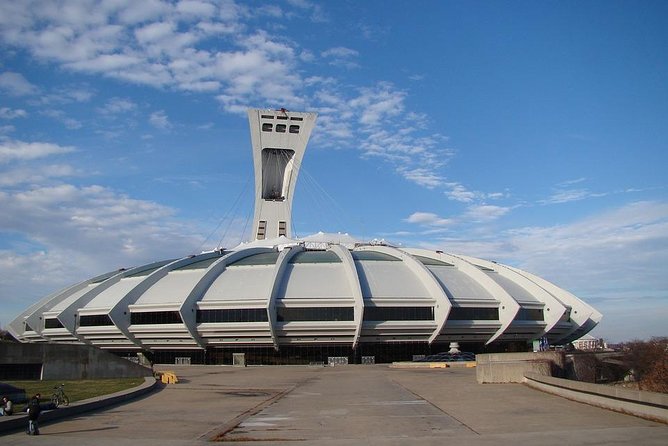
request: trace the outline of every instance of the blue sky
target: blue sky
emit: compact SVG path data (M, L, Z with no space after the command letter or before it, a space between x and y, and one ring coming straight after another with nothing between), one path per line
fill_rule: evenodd
M395 244L433 248L500 261L536 273L586 300L605 315L593 334L614 341L667 335L668 305L668 86L668 3L659 1L462 2L310 1L247 2L84 0L0 2L0 327L45 294L100 273L155 260L178 257L223 245L234 246L249 236L248 219L252 217L252 163L246 108L253 107L319 112L318 120L304 161L294 205L293 228L299 237L319 231L346 232L365 240L381 237Z

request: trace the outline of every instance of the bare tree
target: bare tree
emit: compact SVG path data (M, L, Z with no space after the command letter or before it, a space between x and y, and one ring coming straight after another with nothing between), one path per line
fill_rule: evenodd
M640 390L645 390L668 393L668 337L654 337L647 341L635 340L624 344L625 359L635 378L638 382Z

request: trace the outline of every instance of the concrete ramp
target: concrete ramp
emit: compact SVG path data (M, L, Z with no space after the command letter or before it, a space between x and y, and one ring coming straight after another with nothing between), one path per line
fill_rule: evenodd
M97 348L86 345L64 344L52 344L0 343L0 379L25 379L60 380L143 377L152 375L152 370Z

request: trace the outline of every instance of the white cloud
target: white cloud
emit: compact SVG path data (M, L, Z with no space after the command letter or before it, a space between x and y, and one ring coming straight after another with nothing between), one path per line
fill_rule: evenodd
M449 199L461 202L468 203L473 202L475 198L479 198L479 194L475 192L468 190L462 185L458 183L449 182L444 185L449 188L444 192Z
M481 204L482 205L473 205L468 207L464 217L464 219L476 222L487 222L498 219L510 211L510 208L501 206Z
M118 76L121 71L135 67L143 62L141 58L133 55L123 54L103 54L84 60L80 60L69 63L65 65L68 68L78 71L83 71L91 73L103 73L112 74L116 73Z
M177 12L182 13L189 16L193 19L202 18L206 18L210 17L214 14L216 9L214 5L210 3L202 1L190 0L182 0L177 3L176 8Z
M585 181L588 179L585 177L581 177L579 178L562 181L561 183L557 184L557 187L565 187L580 183Z
M8 171L3 171L0 177L0 186L16 186L22 184L42 184L53 178L60 178L73 176L77 174L76 170L71 165L57 164L52 165L36 166L16 168Z
M431 189L442 184L442 178L432 170L427 168L418 168L410 169L399 167L398 170L404 178L417 184Z
M73 130L81 128L83 125L80 121L70 117L66 115L64 111L60 110L50 109L44 109L39 113L45 116L47 116L58 121L62 123L69 129Z
M233 107L249 100L290 101L296 101L295 89L299 84L299 77L293 66L295 59L293 48L261 32L250 34L242 33L246 25L240 21L250 16L250 10L262 15L268 11L252 10L231 2L182 1L175 4L143 1L141 6L118 3L98 4L94 7L73 2L64 2L59 9L68 11L68 16L55 10L51 2L36 2L24 8L0 4L0 14L6 17L0 28L0 35L6 43L30 51L35 57L58 63L69 70L96 73L134 83L192 91L214 92L223 90ZM220 40L221 36L229 36L230 40L214 47L199 44L210 36ZM20 75L5 75L5 82L15 88L21 79ZM23 81L24 93L29 91L28 84ZM273 8L271 14L276 15L277 8Z
M5 307L15 308L17 313L25 306L25 299L37 298L61 287L105 272L189 253L197 252L202 242L202 237L192 234L188 228L173 218L174 210L153 202L133 199L109 189L98 186L80 187L64 184L50 187L35 187L29 190L9 193L0 191L0 232L20 235L21 239L12 243L12 248L0 250L0 292Z
M355 50L349 48L343 47L335 47L321 52L321 56L326 59L330 60L330 65L343 67L348 68L355 68L360 66L352 60L359 56L359 52Z
M313 3L311 1L305 0L288 0L288 3L292 6L304 9L309 9L313 7Z
M269 16L285 21L307 12L314 21L324 19L320 5L307 1L292 4L281 11L252 8L229 0L222 2L196 1L168 2L102 2L94 5L65 1L56 8L52 2L38 1L22 7L0 2L0 37L6 45L27 51L37 60L55 63L68 70L95 74L140 85L210 94L217 99L226 112L243 114L249 106L285 107L292 110L306 107L320 111L318 127L312 141L328 146L351 147L354 140L359 140L362 154L388 162L403 177L424 187L438 187L443 180L439 171L453 154L444 146L446 137L425 132L426 118L406 109L407 93L386 82L359 88L340 84L337 79L314 76L303 78L304 64L317 62L313 52L288 38L257 29L255 20ZM320 53L326 60L359 61L361 55L353 49L338 45ZM156 112L148 119L158 128L167 128L170 123L165 113ZM99 110L109 115L129 104L111 102ZM79 121L59 115L62 122L71 129L82 127ZM266 27L276 30L282 27Z
M7 107L0 107L0 119L9 119L24 118L28 116L28 114L25 110L21 109L11 109Z
M288 0L288 3L292 6L310 12L310 19L314 22L319 23L328 21L327 15L320 4L315 3L311 1L305 0Z
M293 68L296 61L296 57L293 50L287 45L272 41L264 34L256 34L247 38L241 43L246 49L242 51L225 52L217 53L214 70L217 77L225 81L227 86L218 98L226 107L228 111L235 111L240 107L245 108L250 101L258 99L276 108L283 106L294 108L293 106L303 106L303 99L296 96L295 92L300 82L300 78Z
M51 91L43 93L29 101L32 105L39 105L39 106L60 104L59 105L75 103L84 103L89 101L96 93L86 85L70 86L60 86L52 87Z
M349 122L343 120L337 119L334 114L323 114L318 117L318 122L313 137L314 142L326 145L327 143L321 140L326 137L332 145L334 141L347 140L352 139L355 133L353 128Z
M150 20L157 20L169 14L173 9L173 5L157 0L143 0L139 2L135 1L130 1L118 5L122 5L117 12L120 22L128 25L132 25Z
M171 37L175 30L175 24L172 22L154 22L156 23L151 23L135 30L134 34L138 42L144 45L161 41L165 41Z
M546 204L550 204L565 203L574 201L578 201L586 198L590 196L589 190L581 189L573 189L569 190L565 190L559 191L555 193L547 199L540 202Z
M425 212L415 212L408 217L405 221L410 223L414 223L422 225L435 226L448 226L452 224L453 220L440 217L437 214Z
M103 106L98 109L101 113L106 114L124 114L133 111L137 108L137 104L131 100L127 98L113 97L106 102Z
M546 199L540 200L537 202L544 205L551 204L560 204L592 198L602 197L609 194L605 192L601 193L592 192L586 188L572 188L573 185L585 182L587 179L583 177L575 179L567 180L559 183L554 186L552 195Z
M668 307L668 277L665 273L665 266L668 262L668 202L635 202L569 224L538 227L527 227L504 231L492 230L486 233L468 231L466 237L442 239L438 242L421 243L426 247L495 260L515 266L538 275L573 293L599 309L605 317L598 332L602 336L614 339L628 339L635 328L634 337L665 335L665 314ZM646 308L662 309L647 318L635 312L649 299L654 302ZM629 327L623 332L618 331L618 327Z
M479 191L473 191L468 189L463 185L457 182L447 182L443 185L447 188L444 192L448 199L464 203L472 203L476 201L492 200L496 200L508 197L510 195L506 192L493 192L487 193Z
M510 195L506 192L491 192L493 193L489 193L485 194L485 197L489 199L500 199L508 197Z
M544 200L540 200L539 203L544 204L558 204L565 203L582 200L590 198L595 198L602 197L608 195L607 193L595 193L590 191L586 189L570 189L568 190L561 190L556 192L548 198Z
M173 214L173 210L155 203L130 198L100 186L79 187L67 184L39 187L23 191L3 194L0 200L3 208L8 210L0 219L0 228L5 231L13 231L29 234L40 242L56 246L66 246L72 244L73 240L95 239L104 244L118 240L119 235L134 239L139 238L138 225L150 232L151 226L163 218L168 219ZM77 248L83 250L96 250L94 243ZM148 238L154 238L155 234L143 233ZM61 239L64 234L68 235Z
M307 82L319 88L313 96L321 105L319 109L318 124L313 136L314 143L326 146L337 147L358 147L365 157L378 159L393 166L395 171L404 178L423 187L432 188L441 186L444 180L439 170L448 163L455 153L446 147L447 138L439 134L428 134L424 130L427 117L405 110L404 103L405 93L397 90L390 83L380 83L372 88L364 88L350 98L340 90L337 82L329 78L312 77Z
M0 163L5 163L13 161L32 160L45 157L56 154L63 154L75 151L74 147L68 146L60 146L56 144L39 142L27 142L16 140L0 140Z
M359 55L358 51L349 48L343 47L334 47L336 48L331 48L321 53L322 57L329 58L327 57L338 58L343 58L356 57Z
M260 15L268 16L274 18L281 18L285 16L283 9L277 5L263 4L258 8L256 12Z
M404 100L406 96L405 92L395 90L389 83L381 82L374 88L363 88L359 96L349 101L348 104L351 108L361 110L360 121L361 124L367 126L374 126L382 123L388 118L397 116L403 113L404 109Z
M171 123L169 121L168 117L164 111L160 110L152 113L149 118L149 122L155 127L161 129L167 129L171 127Z
M29 82L24 76L19 73L9 72L0 73L0 89L13 96L20 96L31 95L37 93L38 88Z

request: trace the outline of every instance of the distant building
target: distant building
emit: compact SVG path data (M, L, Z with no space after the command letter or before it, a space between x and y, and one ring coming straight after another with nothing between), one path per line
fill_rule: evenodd
M575 349L580 350L595 350L608 348L603 339L596 338L588 334L572 342Z
M230 364L234 356L243 354L248 364L273 364L327 362L329 357L348 358L350 362L406 360L415 355L447 351L451 342L458 342L463 350L474 352L524 348L533 340L542 340L543 346L565 344L583 336L599 323L603 315L574 295L541 278L520 269L485 260L433 250L390 246L383 241L361 241L344 234L317 234L301 238L293 237L291 219L292 202L302 159L317 115L279 110L249 110L249 116L255 173L255 212L251 240L231 249L225 248L105 273L50 295L26 309L7 328L20 342L51 342L86 343L126 357L144 353L157 362ZM345 172L341 172L339 181L350 181Z

